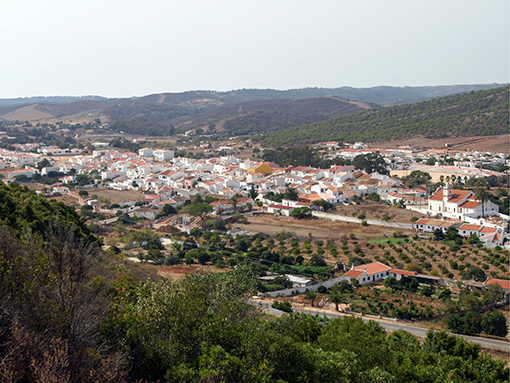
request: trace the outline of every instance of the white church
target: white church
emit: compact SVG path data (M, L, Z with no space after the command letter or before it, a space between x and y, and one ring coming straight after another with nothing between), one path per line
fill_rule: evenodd
M475 193L471 191L467 190L452 189L448 183L446 183L445 187L437 190L429 199L428 204L428 210L432 213L440 214L445 217L456 218L464 221L467 217L472 218L476 218L482 216L489 216L498 214L499 210L499 206L488 200L483 202L474 198Z

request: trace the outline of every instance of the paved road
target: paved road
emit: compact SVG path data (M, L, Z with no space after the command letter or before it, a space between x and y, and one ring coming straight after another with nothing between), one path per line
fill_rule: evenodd
M425 338L429 329L411 326L387 320L383 320L375 318L369 318L363 317L364 322L371 320L375 321L385 328L387 331L392 332L398 330L404 330L420 338ZM452 334L463 338L469 341L480 344L481 348L510 352L510 341L503 341L478 337L456 334ZM325 316L330 319L346 316L346 314L336 313L313 309L305 309L293 307L293 311L313 315ZM261 301L249 301L249 303L273 315L280 316L284 313L282 311L271 308L270 303Z

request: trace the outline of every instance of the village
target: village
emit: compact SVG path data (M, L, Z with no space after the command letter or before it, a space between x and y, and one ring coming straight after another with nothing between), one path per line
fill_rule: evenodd
M309 166L281 167L277 164L237 157L233 154L203 159L174 157L175 150L143 148L136 153L110 147L104 142L92 142L93 149L89 154L83 149L64 149L35 144L14 144L12 150L0 149L0 169L5 175L4 182L36 180L56 174L62 176L38 192L48 196L76 196L76 209L88 204L92 211L100 211L108 214L103 224L116 222L119 212L150 221L157 227L171 227L170 233L179 230L189 233L204 222L185 214L164 214L164 209L172 208L172 213L195 198L209 200L209 207L203 212L215 216L229 217L234 213L256 214L265 212L277 216L295 217L294 212L306 209L311 216L368 224L364 217L342 217L342 208L358 204L365 198L418 213L410 222L390 222L386 219L371 223L411 229L419 233L445 233L454 227L462 237L468 238L475 235L484 247L509 249L508 232L508 216L500 213L498 206L487 198L477 199L473 191L455 189L455 185L471 179L483 180L482 185L487 185L487 181L503 174L484 169L484 165L499 166L509 164L508 155L501 153L423 151L407 146L390 149L369 148L361 142L345 147L335 142L323 143L324 157L352 159L361 155L376 154L382 156L391 175L365 172L350 165L332 166L328 169L320 169ZM137 190L142 198L110 204L89 197L98 187L121 193ZM382 274L371 272L373 266L368 265L363 273L363 265L348 272L345 277L355 277L362 284L379 280ZM409 187L400 179L415 172L421 172L430 174L430 182ZM329 218L323 206L334 207L336 216ZM431 193L430 188L433 182L440 182L443 186ZM224 152L236 150L231 144L220 147ZM396 270L397 275L413 273ZM507 282L500 282L508 293ZM485 282L494 283L494 278ZM301 287L298 282L292 287Z

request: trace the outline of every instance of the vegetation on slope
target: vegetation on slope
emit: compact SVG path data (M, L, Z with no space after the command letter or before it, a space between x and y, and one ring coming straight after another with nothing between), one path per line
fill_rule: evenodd
M509 87L482 91L439 98L414 104L409 104L367 111L328 120L315 124L291 128L266 134L262 139L262 143L268 146L279 146L312 143L332 140L346 142L364 141L369 142L404 138L418 135L422 135L432 138L442 138L452 136L472 136L506 134L509 130L508 114L509 110Z
M91 234L90 230L72 208L60 202L49 200L37 195L25 186L23 187L15 183L10 186L0 183L0 226L8 227L9 229L18 234L30 232L32 234L43 235L49 230L51 223L59 220L67 229L74 227L75 235L85 239L88 242L95 242L99 240Z
M423 342L404 331L397 331L390 335L378 324L351 317L322 324L312 318L293 314L274 319L263 317L244 301L255 291L252 271L240 263L235 271L221 274L191 275L180 281L140 281L126 265L100 250L75 213L54 202L46 201L22 186L1 186L2 218L0 229L0 380L14 382L154 382L158 381L207 382L448 382L508 382L508 370L503 362L493 360L480 350L479 346L442 332L430 332ZM40 223L33 228L30 224L32 215ZM245 257L246 248L238 253ZM27 206L33 211L22 211Z

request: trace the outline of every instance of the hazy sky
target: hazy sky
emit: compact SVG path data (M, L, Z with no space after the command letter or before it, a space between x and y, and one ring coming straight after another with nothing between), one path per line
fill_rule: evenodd
M309 87L368 87L381 85L406 86L509 82L509 0L503 0L307 0L178 0L0 0L0 98L46 95L100 95L110 97L138 96L153 93L204 89L225 90L244 88L268 88L283 89Z

